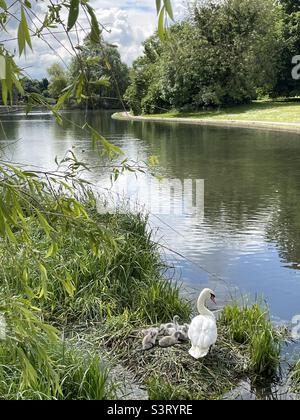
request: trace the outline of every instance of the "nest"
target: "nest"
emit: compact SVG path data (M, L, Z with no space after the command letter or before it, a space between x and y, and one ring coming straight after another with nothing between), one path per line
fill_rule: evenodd
M139 382L147 385L150 393L152 387L162 388L161 392L168 390L168 399L208 399L218 398L226 392L234 388L245 375L248 365L248 361L240 346L234 346L224 340L222 331L219 331L219 338L216 344L205 358L198 360L193 359L189 354L190 343L186 342L167 348L155 347L147 351L142 351L142 336L139 330L131 333L126 337L115 337L106 341L106 347L115 354L123 365L132 372Z

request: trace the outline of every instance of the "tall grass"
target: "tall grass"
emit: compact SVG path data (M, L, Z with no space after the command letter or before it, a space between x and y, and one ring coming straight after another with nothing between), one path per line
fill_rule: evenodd
M300 394L300 360L298 360L291 369L290 377L291 389L293 392L297 393L298 397Z
M107 388L107 371L102 369L99 358L95 353L85 357L74 350L64 352L64 358L60 357L59 331L63 326L71 329L80 323L98 322L112 334L124 334L126 324L128 332L142 325L166 321L177 314L187 321L190 312L189 303L179 296L179 287L163 276L164 266L161 261L157 245L151 241L151 235L147 230L147 219L141 215L120 214L112 215L99 215L89 201L84 208L90 218L80 217L64 231L59 231L59 219L52 219L52 225L57 224L51 235L32 219L28 218L28 229L26 233L30 239L30 253L27 246L22 247L22 232L14 231L17 241L0 241L0 255L5 264L0 265L0 311L6 318L8 325L8 335L6 341L0 342L0 395L8 399L107 399L111 393ZM102 227L94 229L93 225Z
M47 260L45 265L48 275L47 293L48 299L38 301L38 305L42 307L44 317L60 324L89 320L103 321L112 316L121 315L126 309L133 313L137 312L139 321L146 323L154 323L170 319L176 314L180 315L182 319L187 319L189 312L189 304L179 297L179 288L170 280L163 277L162 272L164 268L159 255L157 245L151 241L151 235L147 231L146 219L141 216L121 215L99 215L95 213L93 216L95 221L109 229L113 239L111 246L107 245L98 251L96 255L91 246L88 233L85 238L76 236L76 229L70 227L69 233L60 239L60 251ZM7 264L0 267L0 286L7 293L27 294L28 284L23 281L23 272L24 260L28 256L14 252L13 243L8 247L2 246L1 253ZM31 234L35 239L36 251L45 256L51 244L51 240L37 225L31 224ZM38 290L40 282L40 270L34 259L29 269L30 279L30 288ZM82 219L82 229L86 222Z
M220 319L220 324L226 327L226 333L229 339L245 347L250 358L250 370L259 375L274 375L278 367L280 360L280 353L282 337L274 328L269 318L268 310L262 308L258 303L250 306L245 305L241 307L236 304L225 307Z
M87 353L70 346L64 347L63 345L49 346L49 354L55 366L56 386L53 388L53 382L49 380L49 373L42 365L37 370L38 379L33 383L24 383L23 378L23 367L19 360L12 361L11 356L3 344L0 348L0 400L106 400L115 398L116 386L110 383L109 378L109 370L97 355Z

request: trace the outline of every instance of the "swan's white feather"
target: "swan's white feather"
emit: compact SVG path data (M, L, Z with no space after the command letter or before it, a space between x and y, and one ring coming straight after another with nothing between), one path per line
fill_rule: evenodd
M193 319L189 328L188 335L191 342L192 346L189 352L191 356L197 359L204 357L208 354L210 347L216 343L217 339L217 329L216 320L214 316L206 315L198 315Z

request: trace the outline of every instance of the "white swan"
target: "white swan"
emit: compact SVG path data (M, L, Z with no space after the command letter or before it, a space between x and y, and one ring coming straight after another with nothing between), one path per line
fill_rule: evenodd
M196 359L202 358L207 355L209 351L211 346L215 344L217 340L217 329L216 320L214 314L206 308L205 304L208 299L210 299L216 304L215 298L215 294L212 290L208 289L204 289L201 293L198 299L197 306L198 311L200 315L196 316L192 321L189 328L188 335L192 345L191 349L189 350L189 354Z

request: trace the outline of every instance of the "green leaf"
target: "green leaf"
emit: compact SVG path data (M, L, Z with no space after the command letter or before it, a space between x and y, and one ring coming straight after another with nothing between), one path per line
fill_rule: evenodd
M101 87L101 86L108 87L110 86L110 77L104 75L102 76L101 76L99 80L90 82L90 84Z
M6 105L7 105L7 99L8 95L7 84L5 79L4 79L1 81L2 85L2 96L3 104Z
M7 9L7 5L5 1L6 0L0 0L0 7L5 10Z
M172 8L171 0L164 0L164 5L167 12L167 13L172 20L174 21L173 9Z
M15 73L12 72L11 75L13 83L16 88L21 95L24 96L25 94L24 90L22 85L16 76Z
M32 103L30 102L28 102L26 106L26 110L25 111L27 116L32 110Z
M91 31L90 38L93 43L99 43L100 39L101 32L97 18L93 9L89 4L86 4L87 10L91 18Z
M12 59L8 56L6 56L6 74L6 78L7 88L10 95L11 97L12 91L12 74L13 70L11 65L11 61Z
M71 0L69 13L68 20L67 30L69 31L73 28L77 21L79 14L79 12L80 0Z
M47 271L44 265L40 263L39 265L40 271L41 288L40 289L39 298L47 297L48 287L48 276Z
M24 51L25 53L26 47L26 43L32 50L32 47L30 35L27 22L25 11L23 5L21 8L21 20L18 29L18 37L19 55L21 56Z
M158 32L160 39L164 40L165 30L164 24L165 22L165 7L163 7L159 15L158 26Z
M68 99L69 99L72 93L73 88L73 84L70 89L67 90L64 94L60 96L56 104L53 109L56 111L59 111L62 107L66 101Z
M97 142L100 142L102 146L103 146L109 157L111 157L114 155L124 155L124 152L118 147L111 143L107 140L99 133L93 128L90 125L86 124L86 125L89 129L91 132L92 139L92 143L94 147L96 146Z
M76 288L72 280L71 274L67 273L66 278L63 282L63 285L66 291L70 297L74 297L74 296L76 289Z
M85 79L84 74L81 72L80 74L76 85L75 95L78 105L81 102Z
M41 226L45 232L48 237L49 237L50 234L52 229L50 225L48 223L44 216L37 210L36 210L39 221Z
M47 259L51 257L56 254L58 248L56 243L52 243L49 248L45 257L45 259Z
M161 7L161 0L156 0L156 6L157 14L159 14Z
M5 228L7 237L13 242L15 243L17 242L16 238L11 229L8 223L6 223Z
M19 360L23 368L22 371L22 385L25 387L32 387L36 386L37 382L37 372L29 360L26 354L22 348L17 346L16 351L18 355Z

